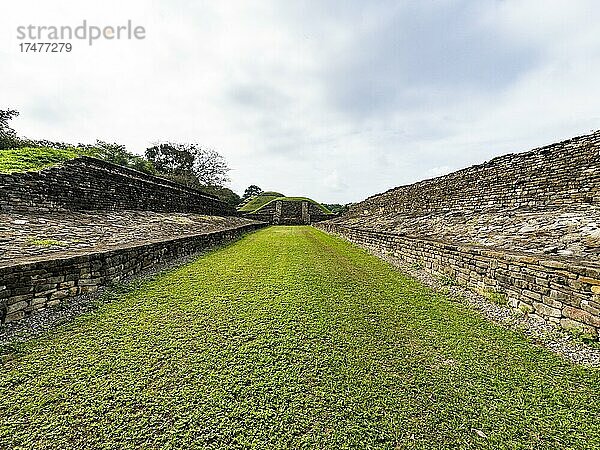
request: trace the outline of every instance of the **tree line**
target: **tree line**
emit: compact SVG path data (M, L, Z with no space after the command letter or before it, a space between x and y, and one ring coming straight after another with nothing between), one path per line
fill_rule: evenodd
M19 115L19 111L9 109L0 111L0 149L36 148L77 149L81 152L109 162L166 178L186 186L195 188L207 193L215 195L224 201L235 206L243 200L240 196L224 185L229 181L228 174L230 169L224 157L215 150L194 143L162 142L157 143L146 149L143 156L130 152L125 145L98 140L93 144L80 144L74 145L69 143L30 139L18 136L17 132L11 127L10 121Z
M228 173L230 169L224 157L215 150L193 143L163 142L156 143L146 149L143 156L130 152L125 145L98 140L93 144L74 144L44 140L37 140L20 137L10 125L10 121L19 115L18 111L10 109L0 110L0 149L37 148L76 149L85 154L116 164L168 179L213 195L230 204L236 206L263 192L258 185L250 185L241 197L224 185L229 181ZM333 213L345 212L348 206L336 204L325 204Z

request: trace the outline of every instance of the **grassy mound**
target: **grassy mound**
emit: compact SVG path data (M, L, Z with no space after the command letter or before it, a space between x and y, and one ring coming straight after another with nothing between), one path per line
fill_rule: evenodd
M256 212L257 211L264 206L272 202L280 200L287 201L307 201L317 206L326 214L332 214L330 210L321 204L309 198L303 197L288 197L276 192L266 191L254 197L248 202L240 207L237 211L248 213Z
M75 148L65 149L41 148L27 148L10 149L0 150L0 173L24 172L29 171L36 171L59 164L82 155L93 156L92 152Z
M283 194L271 191L266 191L253 197L239 208L238 207L238 211L250 213L255 211L271 201L275 199L283 196Z
M600 371L572 365L546 349L532 344L521 334L495 325L464 305L431 290L350 244L309 227L270 227L162 275L42 337L13 350L13 358L0 366L0 448L72 448L159 449L191 448L422 449L600 449Z

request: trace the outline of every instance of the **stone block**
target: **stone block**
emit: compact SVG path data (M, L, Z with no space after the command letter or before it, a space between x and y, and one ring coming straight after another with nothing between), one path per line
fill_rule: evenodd
M563 304L563 303L553 298L548 296L544 296L542 302L543 300L543 303L553 308L562 309L564 305Z
M580 306L583 310L593 315L600 317L600 308L597 307L597 303L590 301L586 300L582 300Z
M69 295L70 296L72 297L78 295L80 291L80 288L76 286L75 286L68 289Z
M56 284L39 284L35 286L35 292L37 296L37 293L46 292L50 291L51 290L55 290L57 286Z
M560 325L567 330L572 331L583 334L586 334L594 337L598 337L598 330L595 328L586 324L568 318L564 318L560 320Z
M69 296L69 291L67 290L62 290L54 292L50 296L50 300L61 299L65 298Z
M561 317L562 313L560 309L549 306L543 303L533 302L533 307L537 314L543 317Z
M34 296L33 294L27 294L25 295L13 296L7 299L7 305L11 305L17 303L19 303L23 301L27 301L31 300Z
M34 306L42 304L42 305L46 303L47 301L47 297L34 297L36 298L32 299L31 304L32 305Z
M563 315L567 318L590 325L596 327L600 327L600 317L594 315L581 309L568 306L563 309Z
M538 301L538 302L542 300L542 296L538 293L528 290L523 290L522 293L525 296L534 300Z
M90 293L96 292L98 290L98 286L94 285L91 285L87 286L81 286L80 288L80 292L81 294Z
M579 281L583 283L589 284L600 287L600 280L587 277L579 277L578 280Z
M6 323L12 322L18 320L19 320L25 317L25 313L24 310L19 310L21 311L16 311L12 313L6 315L5 320Z
M13 313L17 312L18 311L24 311L30 303L27 301L20 301L15 303L7 305L6 314L7 312L7 317Z

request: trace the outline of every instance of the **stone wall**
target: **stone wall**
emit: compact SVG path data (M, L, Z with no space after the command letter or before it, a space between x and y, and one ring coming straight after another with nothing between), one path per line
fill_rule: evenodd
M318 205L308 201L296 201L276 200L267 204L254 213L244 215L245 217L278 225L298 225L314 223L333 217L324 213Z
M600 264L584 261L554 258L550 259L537 255L492 250L488 248L464 245L457 245L447 242L406 236L398 234L353 228L329 222L322 222L314 226L327 232L336 234L378 255L385 255L418 265L431 272L442 274L455 280L460 284L474 289L485 294L493 294L496 299L505 300L508 305L541 319L557 323L566 328L597 337L600 331Z
M117 249L69 257L54 257L23 264L7 265L0 267L0 322L19 320L35 311L59 304L61 299L97 290L100 286L113 283L136 274L157 264L182 256L188 255L234 239L245 233L264 227L265 223L252 223L234 228L139 245L133 245Z
M342 217L319 224L319 228L342 236L378 254L385 254L408 262L422 265L428 271L442 273L454 278L460 283L477 290L494 292L494 298L505 297L509 305L545 320L597 336L600 329L600 267L597 224L594 218L600 213L600 131L519 154L511 154L440 177L392 189L356 204ZM564 234L568 234L569 246L576 250L562 250L562 255L555 253ZM532 240L533 246L521 244L520 239ZM482 228L474 230L475 224L480 222ZM543 215L548 215L551 220L543 221Z
M483 164L474 166L443 176L405 186L401 186L368 198L352 207L348 215L399 213L420 214L452 210L466 210L503 209L589 203L600 204L600 131L592 134L578 137L523 153L506 155L495 158Z
M52 167L38 172L0 174L0 211L99 210L143 210L163 212L190 212L211 215L236 215L235 209L215 197L170 181L90 157L81 157L66 162L61 166Z

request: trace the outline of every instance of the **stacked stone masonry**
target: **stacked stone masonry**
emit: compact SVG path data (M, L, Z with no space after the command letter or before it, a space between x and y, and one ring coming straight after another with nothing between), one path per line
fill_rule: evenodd
M408 262L434 273L443 274L455 280L460 284L472 288L484 294L491 293L504 295L509 305L529 314L596 337L600 331L600 265L576 264L567 260L547 259L526 254L493 251L483 247L461 246L445 242L353 228L327 222L314 225L327 232L338 235L376 254L388 256Z
M0 322L8 322L21 319L35 311L56 305L65 298L96 291L100 286L114 283L139 273L157 264L194 253L232 240L246 233L267 226L263 223L251 223L233 228L156 242L75 256L50 258L25 264L7 265L0 268Z
M36 172L0 174L0 211L107 210L142 210L164 212L186 212L213 215L235 215L234 208L212 196L167 180L90 157L81 157L66 162L65 165L53 167Z
M500 156L480 165L473 166L447 175L392 189L384 193L373 196L355 205L350 211L349 215L392 212L414 214L453 210L479 210L492 209L501 210L527 207L532 208L552 205L583 204L600 204L600 131L592 134L578 137L523 153Z
M451 277L461 284L505 300L511 306L534 317L559 324L564 327L594 336L600 333L600 263L596 237L598 224L594 220L600 207L600 131L523 153L507 155L448 175L393 189L355 204L343 217L319 223L317 227L340 236L379 255L384 255L418 265L426 270ZM502 218L508 222L514 217L542 216L547 212L552 219L567 211L565 219L574 218L567 226L571 237L581 236L581 250L570 256L549 254L559 237L555 219L535 232L536 246L510 247L519 240L505 239L505 245L486 246L471 242L475 236L462 236L461 229L467 230L480 215L493 226L488 227L488 233L502 235ZM432 235L432 230L451 220L454 225L440 236ZM578 241L569 244L577 250ZM494 242L491 235L485 241ZM498 220L489 221L495 214Z
M262 207L256 212L244 215L245 217L266 222L277 225L300 225L313 223L328 219L332 215L324 213L318 205L308 201L295 201L277 200L269 203Z

